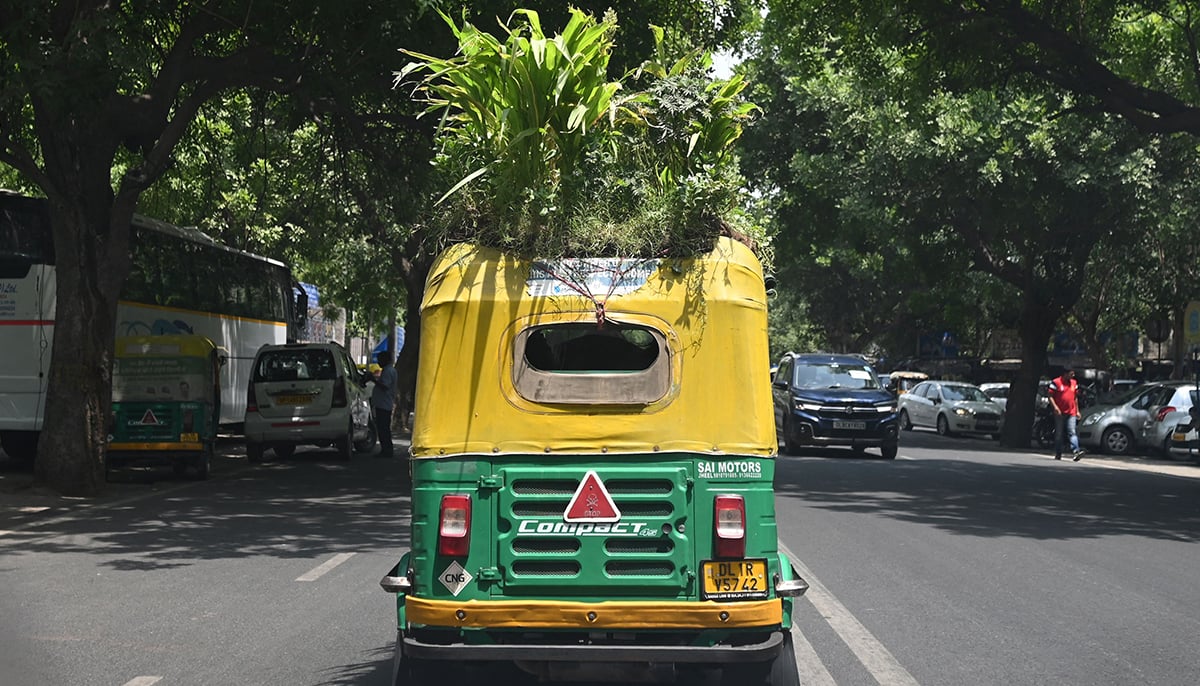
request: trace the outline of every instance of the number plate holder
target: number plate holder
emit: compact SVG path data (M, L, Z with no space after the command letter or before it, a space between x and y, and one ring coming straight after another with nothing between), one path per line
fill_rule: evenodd
M833 428L836 430L866 430L866 422L862 421L853 421L837 420L833 422Z
M766 599L770 596L767 584L767 559L744 559L740 560L707 560L701 562L701 600L729 601Z
M309 395L283 395L275 397L275 401L277 405L293 405L297 406L302 405L307 405L311 403L313 396Z

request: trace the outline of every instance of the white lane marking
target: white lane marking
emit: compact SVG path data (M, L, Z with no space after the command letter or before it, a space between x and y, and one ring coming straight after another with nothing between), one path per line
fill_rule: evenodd
M123 686L151 686L159 681L164 677L161 676L139 676L125 683Z
M794 642L794 650L801 684L808 686L837 686L836 682L819 657L809 641L802 635L794 621L791 630Z
M803 597L808 599L881 686L920 686L917 681L875 637L823 586L811 571L781 541L780 548L792 561L801 577L809 584L809 589Z
M352 557L356 553L339 553L317 567L296 579L299 582L313 581L319 578L323 575Z

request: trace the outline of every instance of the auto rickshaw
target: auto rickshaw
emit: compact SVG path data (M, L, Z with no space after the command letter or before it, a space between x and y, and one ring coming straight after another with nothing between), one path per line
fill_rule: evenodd
M159 335L149 336L118 337L116 344L113 371L112 413L106 462L107 473L121 467L169 464L180 476L190 471L194 479L208 478L215 447L220 411L220 369L228 357L209 338L196 335Z
M929 375L922 372L902 370L890 372L887 388L898 396L906 393L922 381L929 379Z
M470 245L451 246L434 264L424 294L412 453L411 547L380 584L397 598L397 638L393 684L442 683L453 664L504 663L545 680L620 683L650 678L689 683L689 673L720 669L725 684L799 684L791 628L794 599L808 589L777 541L773 486L777 445L768 368L767 303L761 266L749 248L722 237L711 253L688 259L563 259L545 263Z

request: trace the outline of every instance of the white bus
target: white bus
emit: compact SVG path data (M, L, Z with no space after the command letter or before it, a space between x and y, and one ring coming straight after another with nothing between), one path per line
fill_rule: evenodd
M117 314L117 336L192 333L207 336L226 351L229 361L223 368L221 422L227 424L243 421L249 373L255 353L261 345L294 342L303 332L306 296L284 263L224 246L197 229L178 227L136 215L130 233L132 269L121 291ZM0 190L0 351L0 445L11 458L32 460L43 423L46 390L54 332L56 293L54 248L45 201Z

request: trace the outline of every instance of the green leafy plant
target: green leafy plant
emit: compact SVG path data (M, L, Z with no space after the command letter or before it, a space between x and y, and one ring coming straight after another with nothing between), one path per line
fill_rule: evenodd
M445 14L441 15L459 42L458 54L446 59L405 50L414 60L396 75L397 85L411 85L427 104L426 115L439 115L437 166L448 182L431 225L441 224L447 236L545 256L580 254L684 254L708 250L717 234L758 234L747 242L765 246L764 236L741 210L743 185L731 148L756 108L740 98L745 84L737 77L719 82L708 78L709 56L694 50L673 59L666 53L664 30L653 26L658 56L616 80L607 75L617 24L612 12L600 20L574 9L561 33L546 36L536 11L521 9L502 24L503 42L463 20L461 27Z

